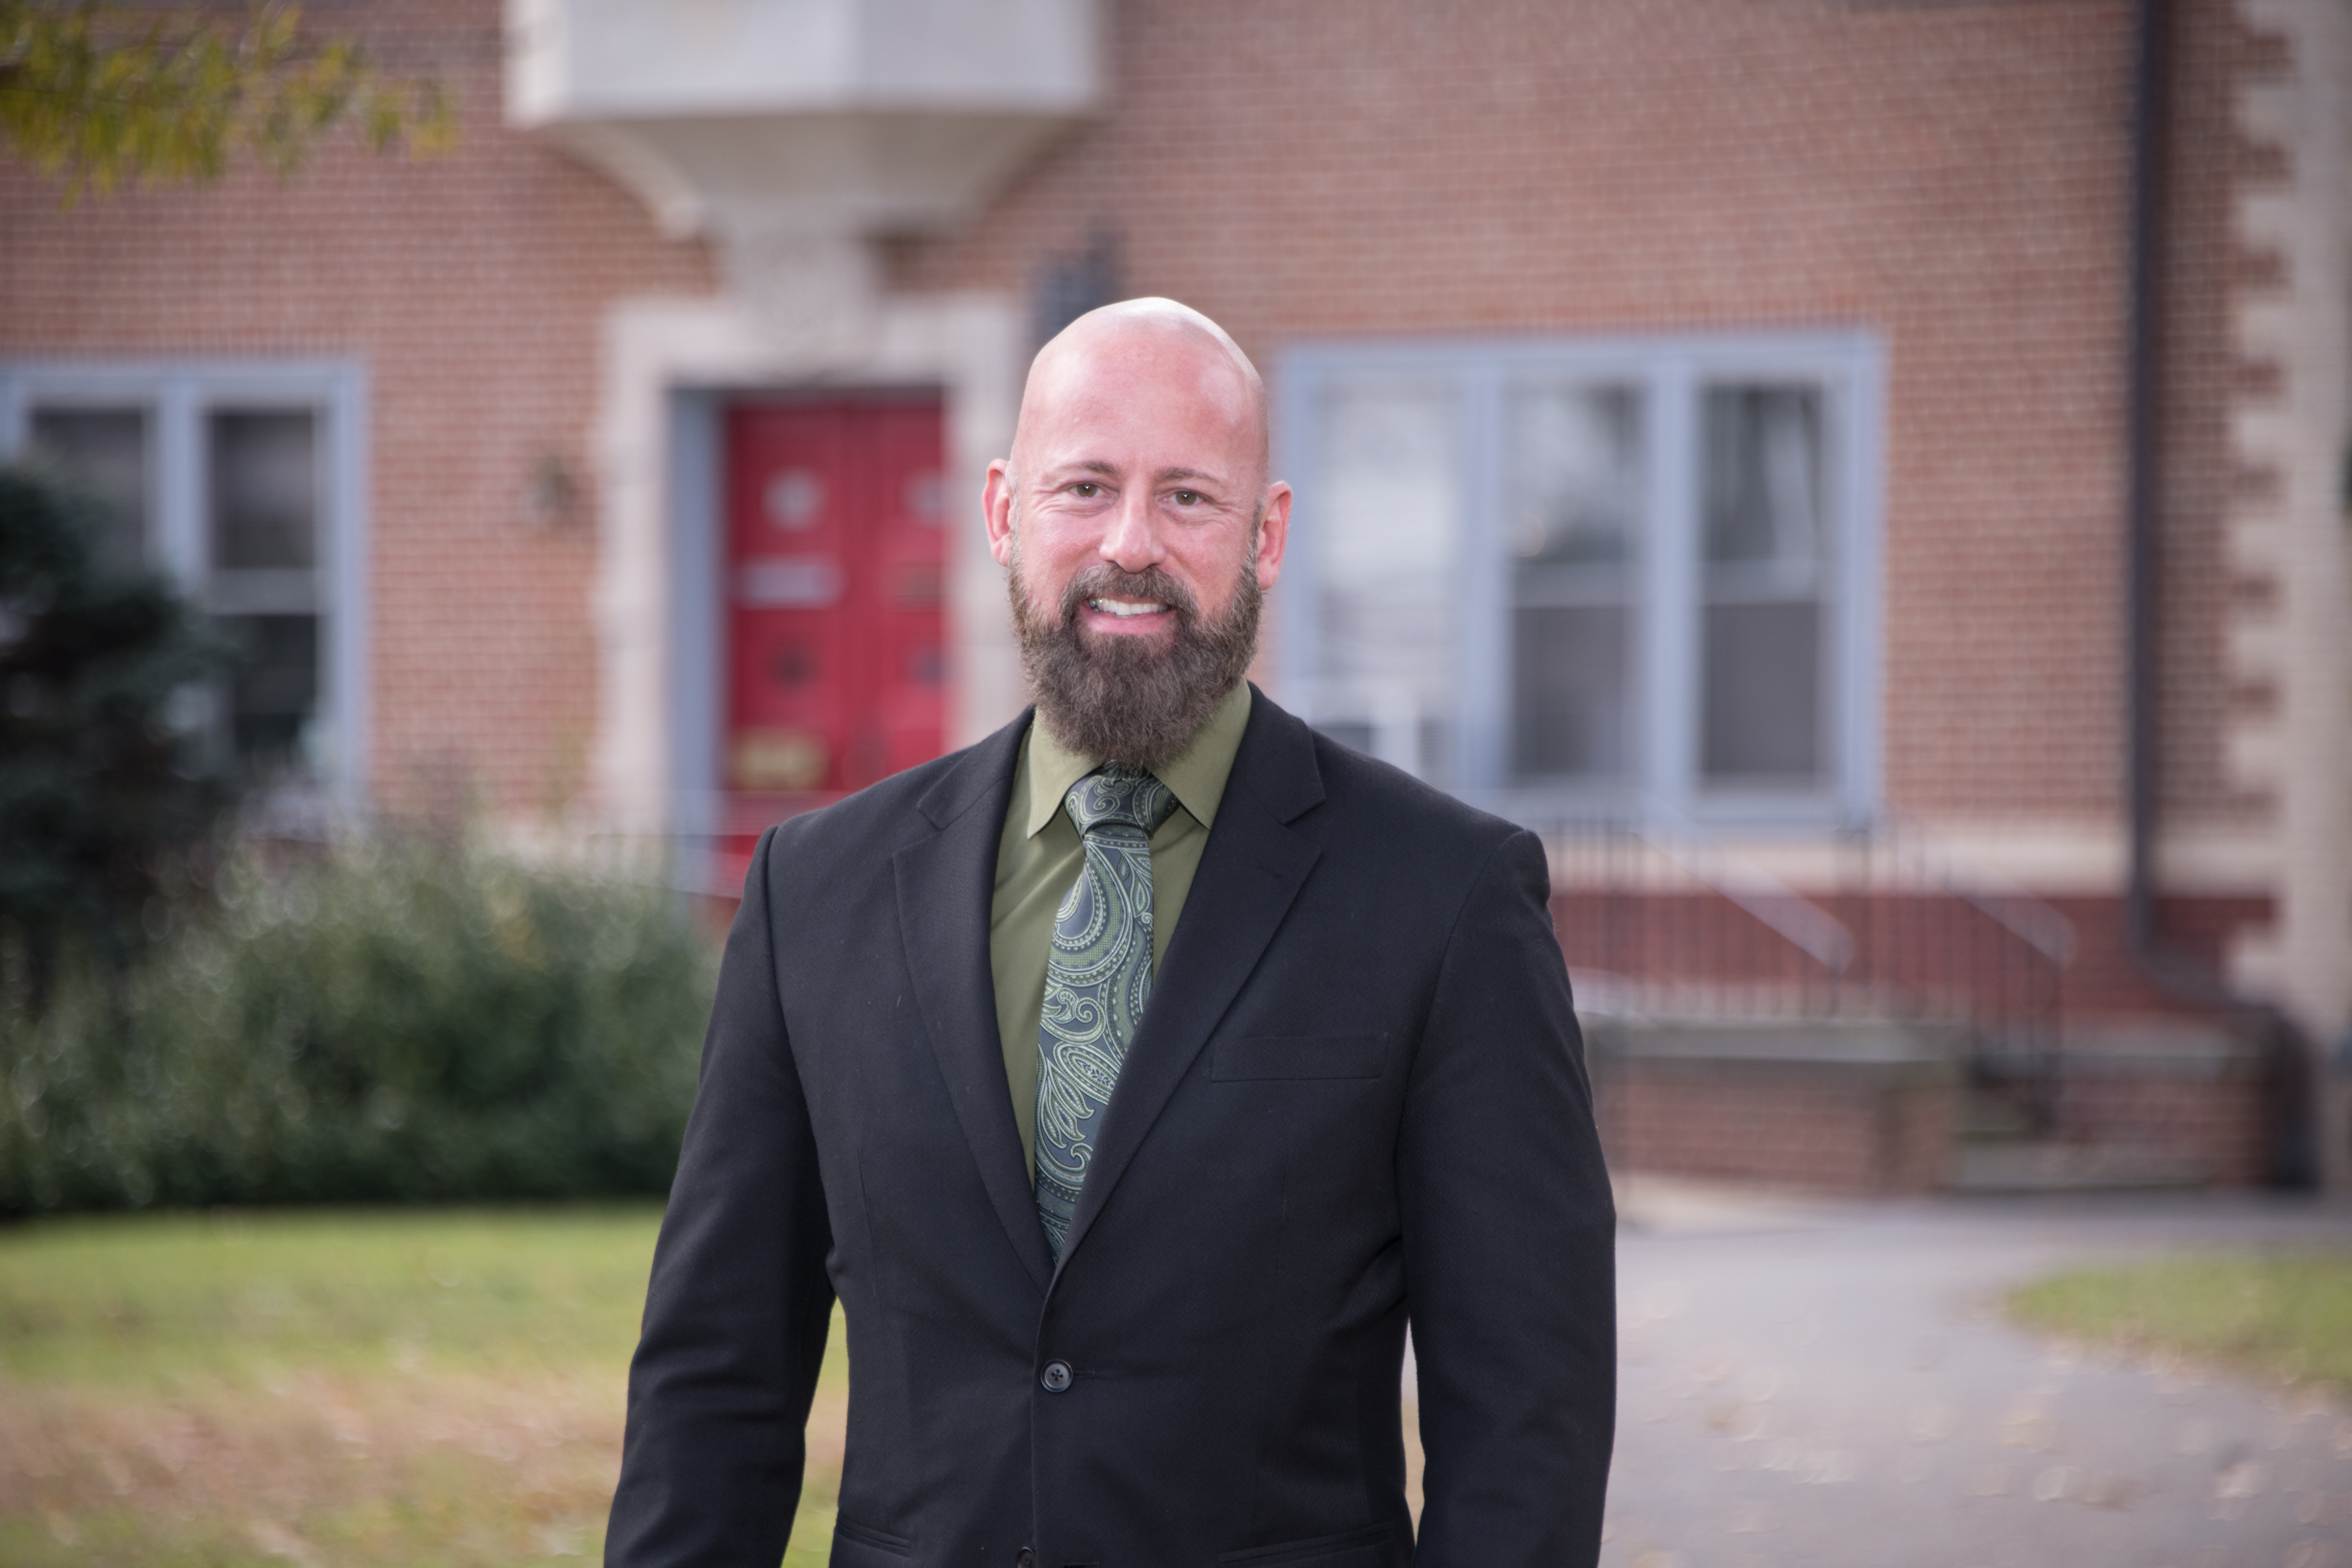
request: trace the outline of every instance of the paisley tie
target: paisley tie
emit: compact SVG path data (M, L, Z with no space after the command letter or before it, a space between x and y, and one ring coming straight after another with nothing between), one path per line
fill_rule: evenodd
M1069 815L1082 834L1084 857L1081 872L1059 905L1049 953L1039 1041L1040 1068L1036 1103L1035 1203L1052 1252L1058 1260L1093 1153L1101 1120L1148 1000L1151 983L1153 896L1150 837L1177 805L1171 792L1150 773L1108 764L1077 782L1064 797Z

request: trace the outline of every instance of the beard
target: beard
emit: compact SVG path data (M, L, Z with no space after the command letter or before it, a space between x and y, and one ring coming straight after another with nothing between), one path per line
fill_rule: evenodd
M1041 718L1057 742L1070 751L1146 770L1155 770L1178 757L1218 705L1244 676L1255 649L1262 597L1251 559L1244 562L1230 604L1221 616L1204 620L1192 594L1157 567L1129 574L1104 563L1078 574L1064 589L1053 617L1038 612L1023 579L1017 548L1010 565L1009 585L1023 664ZM1174 625L1166 637L1096 637L1079 620L1085 601L1105 595L1166 605Z

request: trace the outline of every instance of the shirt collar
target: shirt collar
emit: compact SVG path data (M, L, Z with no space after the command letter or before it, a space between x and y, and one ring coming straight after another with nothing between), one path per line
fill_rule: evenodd
M1180 805L1204 826L1213 826L1250 712L1252 687L1244 679L1224 697L1178 757L1155 772ZM1062 810L1068 788L1101 764L1101 759L1065 749L1044 724L1033 721L1028 733L1026 836L1034 837Z

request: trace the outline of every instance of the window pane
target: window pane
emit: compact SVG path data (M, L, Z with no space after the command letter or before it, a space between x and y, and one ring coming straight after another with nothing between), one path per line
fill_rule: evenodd
M305 733L316 714L319 685L319 617L306 615L225 616L219 624L239 641L242 657L230 685L228 725L234 753L240 764L256 773L271 773L305 766Z
M314 416L310 411L216 412L208 420L214 570L299 569L315 566L318 513Z
M98 501L98 555L102 565L115 572L133 571L143 563L146 552L149 481L146 410L132 408L37 408L31 413L30 439L36 452L86 489Z
M1704 702L1701 767L1709 783L1802 784L1816 781L1824 773L1822 707L1822 609L1816 602L1712 605L1704 612Z
M1821 782L1829 773L1824 633L1832 520L1828 489L1825 399L1821 388L1801 385L1747 385L1707 388L1702 411L1705 580L1701 768L1708 784L1805 785Z
M1519 782L1613 779L1623 776L1631 764L1630 649L1634 618L1634 567L1641 554L1644 500L1641 401L1631 388L1569 384L1515 387L1507 394L1506 518L1512 600L1511 773Z
M1705 558L1710 565L1750 563L1805 568L1825 553L1829 530L1823 499L1822 400L1819 388L1801 386L1712 387L1705 395L1703 426L1704 453Z
M1515 611L1512 710L1512 769L1520 779L1606 779L1624 776L1630 764L1628 638L1631 613L1621 605L1522 606Z
M1427 383L1367 383L1331 389L1320 405L1322 470L1313 549L1318 572L1316 718L1328 726L1364 725L1376 753L1433 779L1445 773L1456 658L1455 585L1462 525L1451 391Z
M1567 385L1516 388L1508 397L1509 491L1508 538L1515 559L1521 563L1609 563L1627 562L1637 554L1642 507L1642 436L1639 401L1629 388Z

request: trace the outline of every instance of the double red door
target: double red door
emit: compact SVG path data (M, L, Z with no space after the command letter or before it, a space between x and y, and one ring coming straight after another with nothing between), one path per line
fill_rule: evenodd
M730 409L726 423L728 689L725 773L731 790L761 794L850 791L941 752L946 709L941 406L936 397L908 396L810 403L744 404Z

